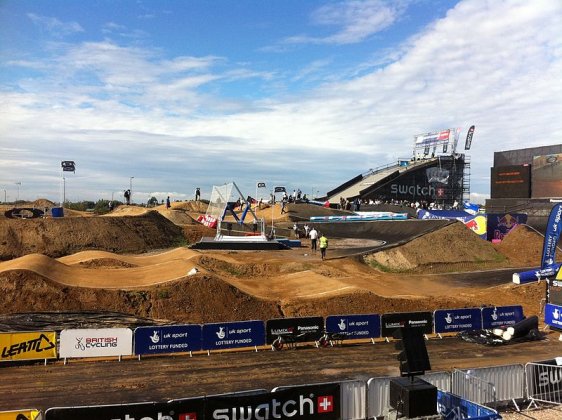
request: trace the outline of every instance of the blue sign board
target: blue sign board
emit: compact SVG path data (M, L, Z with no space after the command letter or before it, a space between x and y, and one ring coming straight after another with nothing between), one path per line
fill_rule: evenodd
M135 329L134 334L134 352L138 355L197 351L201 350L201 325L175 325L171 326L160 326L140 327Z
M546 324L559 329L562 329L562 306L552 304L548 303L545 307L545 324Z
M497 307L488 307L482 308L482 319L483 329L492 329L503 326L513 325L520 321L524 318L523 314L523 310L521 306L499 306Z
M482 329L482 325L481 308L468 308L466 309L460 309L438 310L434 311L434 323L435 333L444 333L479 330Z
M261 346L265 345L265 326L263 321L246 321L242 322L236 322L208 324L203 325L202 333L203 345L203 350L209 350L235 348L246 347Z
M378 338L381 336L380 323L380 315L336 315L326 317L326 331L329 333L336 333L341 334L353 339L356 338Z

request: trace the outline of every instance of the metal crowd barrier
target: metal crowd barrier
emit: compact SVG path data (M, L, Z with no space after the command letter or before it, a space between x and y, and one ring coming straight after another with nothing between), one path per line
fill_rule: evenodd
M366 418L367 414L367 404L366 397L367 391L367 385L364 381L358 380L350 380L348 381L338 382L340 389L340 420L362 420ZM315 383L313 384L309 384L294 386L280 386L273 389L272 392L312 385L317 385L330 384L328 383Z
M527 392L527 396L530 401L529 407L534 404L536 407L536 401L553 404L562 404L562 366L537 363L527 363L525 366Z
M371 418L383 416L388 417L390 410L390 383L391 377L376 377L368 380L367 383L367 418ZM444 391L450 392L451 386L451 374L448 372L435 372L420 376L420 378L434 385L438 388Z
M464 371L455 369L452 374L452 393L459 396L464 399L471 401L478 404L496 404L497 400L496 395L496 389L494 384L486 381L476 376L472 375L471 370Z
M515 406L519 410L516 400L525 398L525 367L521 364L506 365L478 368L474 368L467 371L471 376L479 378L482 381L495 385L495 401L500 402L511 401ZM475 402L491 404L494 401L475 401Z

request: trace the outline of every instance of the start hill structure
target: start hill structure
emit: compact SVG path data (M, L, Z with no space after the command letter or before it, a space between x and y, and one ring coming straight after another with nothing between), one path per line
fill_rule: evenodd
M325 198L331 202L338 202L342 198L351 201L357 198L361 200L376 200L389 201L393 200L413 202L420 201L437 203L446 207L469 199L470 193L470 160L467 155L456 151L460 129L447 129L439 132L422 134L415 137L412 159L400 159L394 163L372 169L345 182L336 188L328 192ZM470 148L470 144L466 142L465 149Z

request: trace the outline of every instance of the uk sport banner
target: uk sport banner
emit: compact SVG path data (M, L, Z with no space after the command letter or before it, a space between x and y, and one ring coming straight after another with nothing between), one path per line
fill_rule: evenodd
M548 221L544 240L541 264L541 270L550 267L555 264L556 260L555 259L556 248L559 240L562 227L562 203L557 203L552 209Z
M470 149L475 128L475 127L473 124L469 129L467 133L467 135L465 143L465 150L470 150Z

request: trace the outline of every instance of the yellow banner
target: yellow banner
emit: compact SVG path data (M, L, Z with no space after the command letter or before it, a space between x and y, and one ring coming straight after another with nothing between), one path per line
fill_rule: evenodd
M42 419L40 411L36 410L18 410L14 411L8 411L0 412L0 420L38 420Z
M26 360L43 359L51 359L57 357L56 346L56 332L19 332L17 333L0 333L0 361Z

